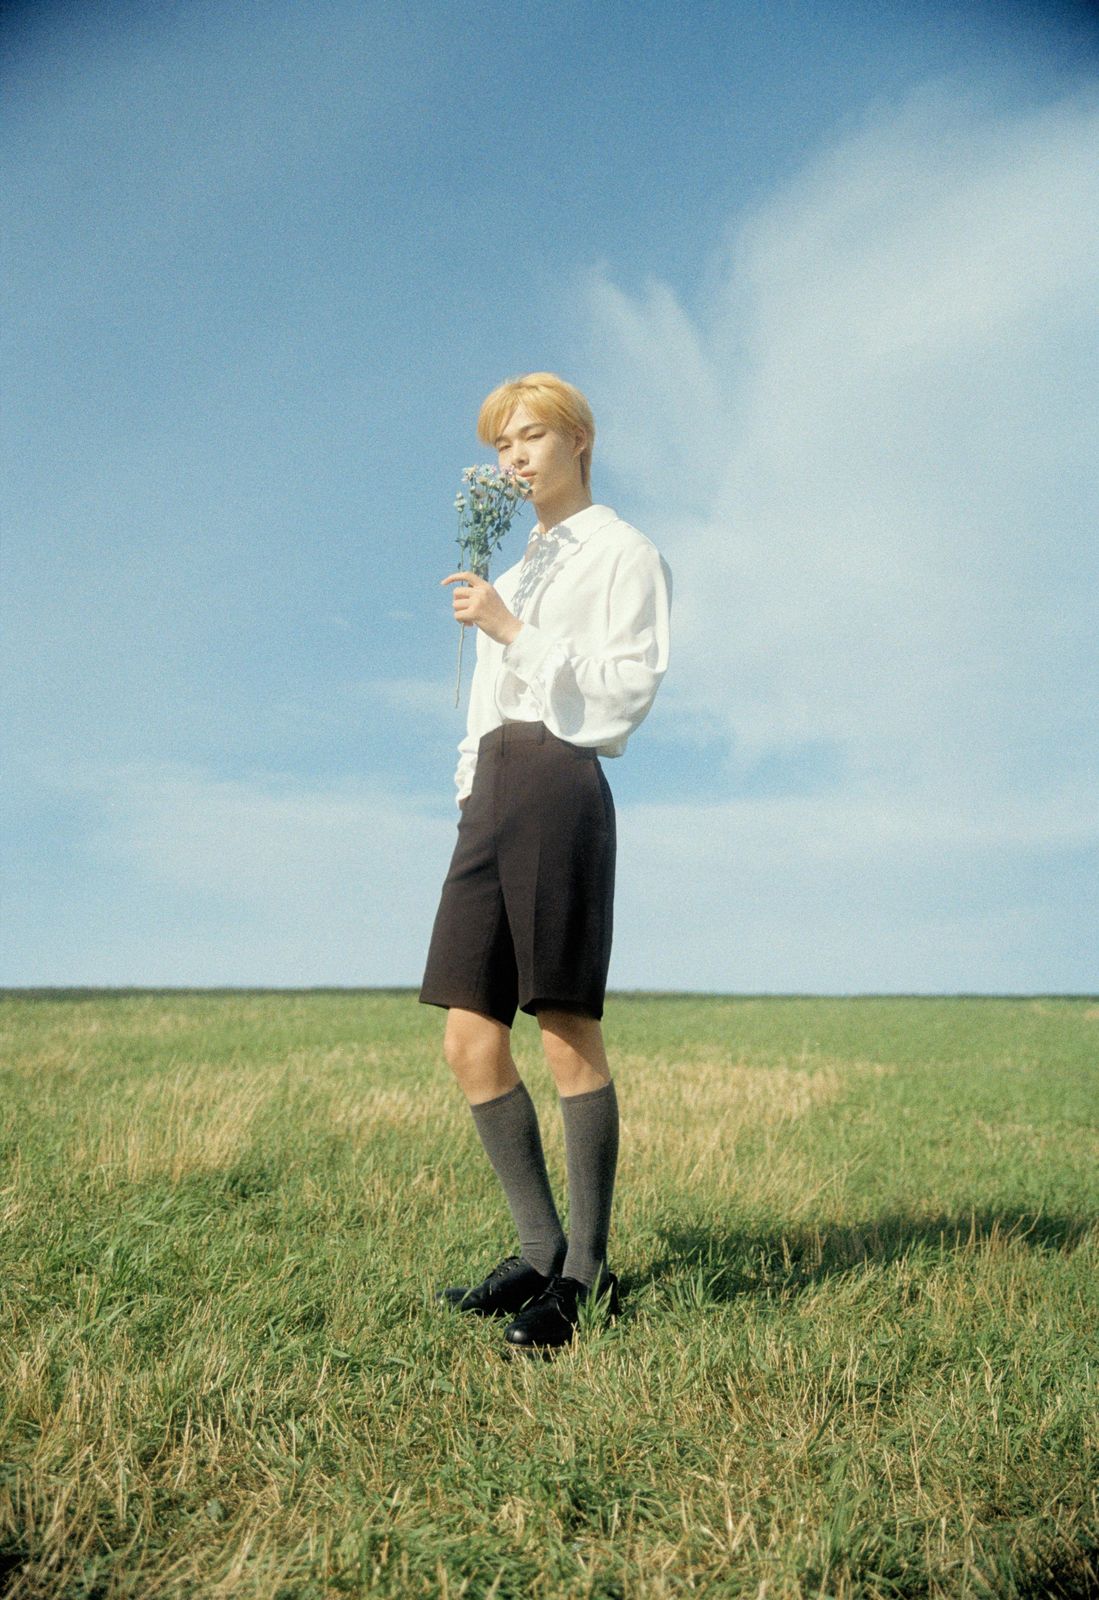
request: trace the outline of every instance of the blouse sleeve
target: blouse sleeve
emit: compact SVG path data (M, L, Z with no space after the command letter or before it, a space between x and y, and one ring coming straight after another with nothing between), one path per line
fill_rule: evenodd
M649 543L622 557L610 574L603 605L605 635L598 648L580 650L570 638L526 622L502 654L507 669L528 686L540 704L543 722L560 738L585 747L622 743L647 715L668 665L671 576L667 563ZM591 637L590 619L586 619L585 633Z

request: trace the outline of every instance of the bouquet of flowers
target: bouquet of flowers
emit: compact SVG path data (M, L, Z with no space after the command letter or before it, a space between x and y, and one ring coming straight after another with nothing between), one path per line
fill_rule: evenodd
M454 502L459 521L458 542L462 569L473 573L487 581L491 557L506 535L517 510L530 488L529 482L511 469L501 471L490 465L468 467L462 474L462 486ZM463 644L467 625L459 624L460 629L455 704L459 703Z

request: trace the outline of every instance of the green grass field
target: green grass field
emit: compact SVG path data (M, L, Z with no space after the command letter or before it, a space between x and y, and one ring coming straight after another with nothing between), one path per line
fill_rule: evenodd
M9 992L0 1003L0 1595L58 1600L199 1596L307 1600L330 1596L627 1597L1081 1596L1099 1594L1099 1003L1085 999L753 999L611 996L605 1026L623 1113L611 1261L624 1282L623 1315L550 1362L502 1357L502 1323L461 1317L434 1304L438 1285L474 1280L516 1246L501 1193L439 1048L443 1015L401 992L51 992ZM550 1170L565 1210L561 1117L530 1018L519 1019L516 1054L540 1112Z

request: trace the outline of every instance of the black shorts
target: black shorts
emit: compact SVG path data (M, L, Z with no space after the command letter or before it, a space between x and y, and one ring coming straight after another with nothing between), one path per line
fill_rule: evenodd
M560 740L540 722L511 722L491 731L480 740L472 790L459 818L458 837L433 928L420 998L421 1003L474 1010L511 1026L517 1008L532 1014L542 1008L568 1010L602 1018L611 945L616 841L614 801L596 752Z

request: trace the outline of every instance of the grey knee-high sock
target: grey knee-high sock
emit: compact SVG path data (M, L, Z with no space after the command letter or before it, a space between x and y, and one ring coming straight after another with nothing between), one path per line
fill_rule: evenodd
M547 1174L536 1111L525 1084L520 1082L515 1088L494 1099L470 1107L479 1134L487 1154L502 1185L519 1235L523 1259L546 1277L560 1270L567 1246Z
M612 1080L600 1089L560 1098L565 1137L569 1191L569 1243L562 1274L585 1283L589 1288L594 1285L605 1260L619 1145L619 1113L615 1085Z

